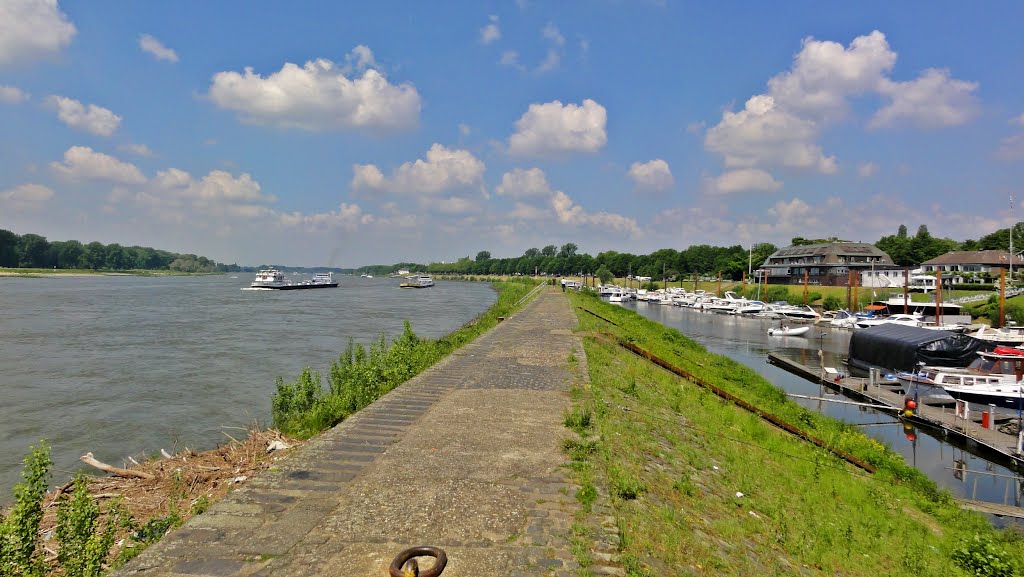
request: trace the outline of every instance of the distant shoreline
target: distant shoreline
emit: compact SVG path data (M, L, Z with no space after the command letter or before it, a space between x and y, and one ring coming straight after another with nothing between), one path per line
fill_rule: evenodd
M116 276L205 276L217 274L218 275L226 273L189 273L159 270L147 271L126 272L122 271L109 272L97 271L83 271L63 272L58 270L51 272L46 270L32 269L9 269L0 268L0 277L21 277L30 278L73 277Z

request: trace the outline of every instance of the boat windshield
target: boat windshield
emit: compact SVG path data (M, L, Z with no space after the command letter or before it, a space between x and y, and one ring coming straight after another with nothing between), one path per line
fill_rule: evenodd
M978 373L991 374L1004 374L1013 375L1017 373L1018 367L1022 367L1022 360L1010 359L1001 359L982 356L973 361L968 368L969 371Z

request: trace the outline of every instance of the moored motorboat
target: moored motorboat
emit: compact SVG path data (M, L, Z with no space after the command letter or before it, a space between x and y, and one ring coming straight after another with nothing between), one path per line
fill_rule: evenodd
M810 330L810 326L795 327L783 326L781 327L769 328L766 333L770 336L799 336L804 335Z
M1024 372L1024 350L1014 347L997 347L991 352L979 352L978 357L966 368L931 366L924 366L914 373L902 373L897 375L897 379L909 390L940 388L952 398L985 405L993 404L1003 408L1019 409L1024 408L1024 389L1020 380Z

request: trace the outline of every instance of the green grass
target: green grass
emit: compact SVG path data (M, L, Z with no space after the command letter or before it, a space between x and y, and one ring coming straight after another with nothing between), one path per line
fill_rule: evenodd
M982 515L960 510L950 496L891 450L848 425L801 408L749 368L712 353L675 331L584 294L571 294L571 301L618 323L618 328L585 313L578 314L590 373L591 388L574 395L575 408L567 414L566 424L578 429L588 413L587 438L597 440L589 447L580 440L567 445L571 471L582 488L578 497L586 509L593 501L588 485L605 478L620 534L620 558L629 575L913 575L917 576L1006 575L1005 566L1019 572L1024 565L1024 540L1018 533L995 531ZM623 338L848 452L879 468L871 476L829 453L770 426L761 419L615 345L613 337ZM975 538L992 554L973 555Z

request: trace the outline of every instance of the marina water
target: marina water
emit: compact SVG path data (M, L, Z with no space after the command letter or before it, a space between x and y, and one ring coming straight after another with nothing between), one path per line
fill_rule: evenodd
M767 335L767 328L779 326L780 321L698 311L694 309L634 301L621 305L666 326L676 329L705 346L709 351L729 357L749 367L788 393L838 401L849 399L766 362L768 352L811 366L819 366L818 348L824 352L824 366L845 370L842 360L847 357L851 331L813 324L807 336L775 337ZM1022 505L1021 484L1012 471L933 438L919 430L904 430L902 423L893 417L864 407L834 402L794 398L796 402L807 408L857 425L865 434L886 444L956 497L998 503ZM943 410L925 406L924 412Z
M426 290L399 289L399 279L338 277L341 287L306 291L247 291L252 274L236 276L170 277L104 276L38 278L0 277L0 503L10 502L10 489L19 479L21 461L31 445L46 437L53 447L54 481L62 483L83 466L77 458L91 450L99 460L121 467L129 456L141 457L185 448L203 450L244 434L255 423L269 427L271 398L276 376L292 381L306 365L323 373L325 387L330 364L346 347L349 337L366 344L384 335L397 337L408 319L417 335L435 338L451 332L490 307L497 295L486 283L440 282Z

